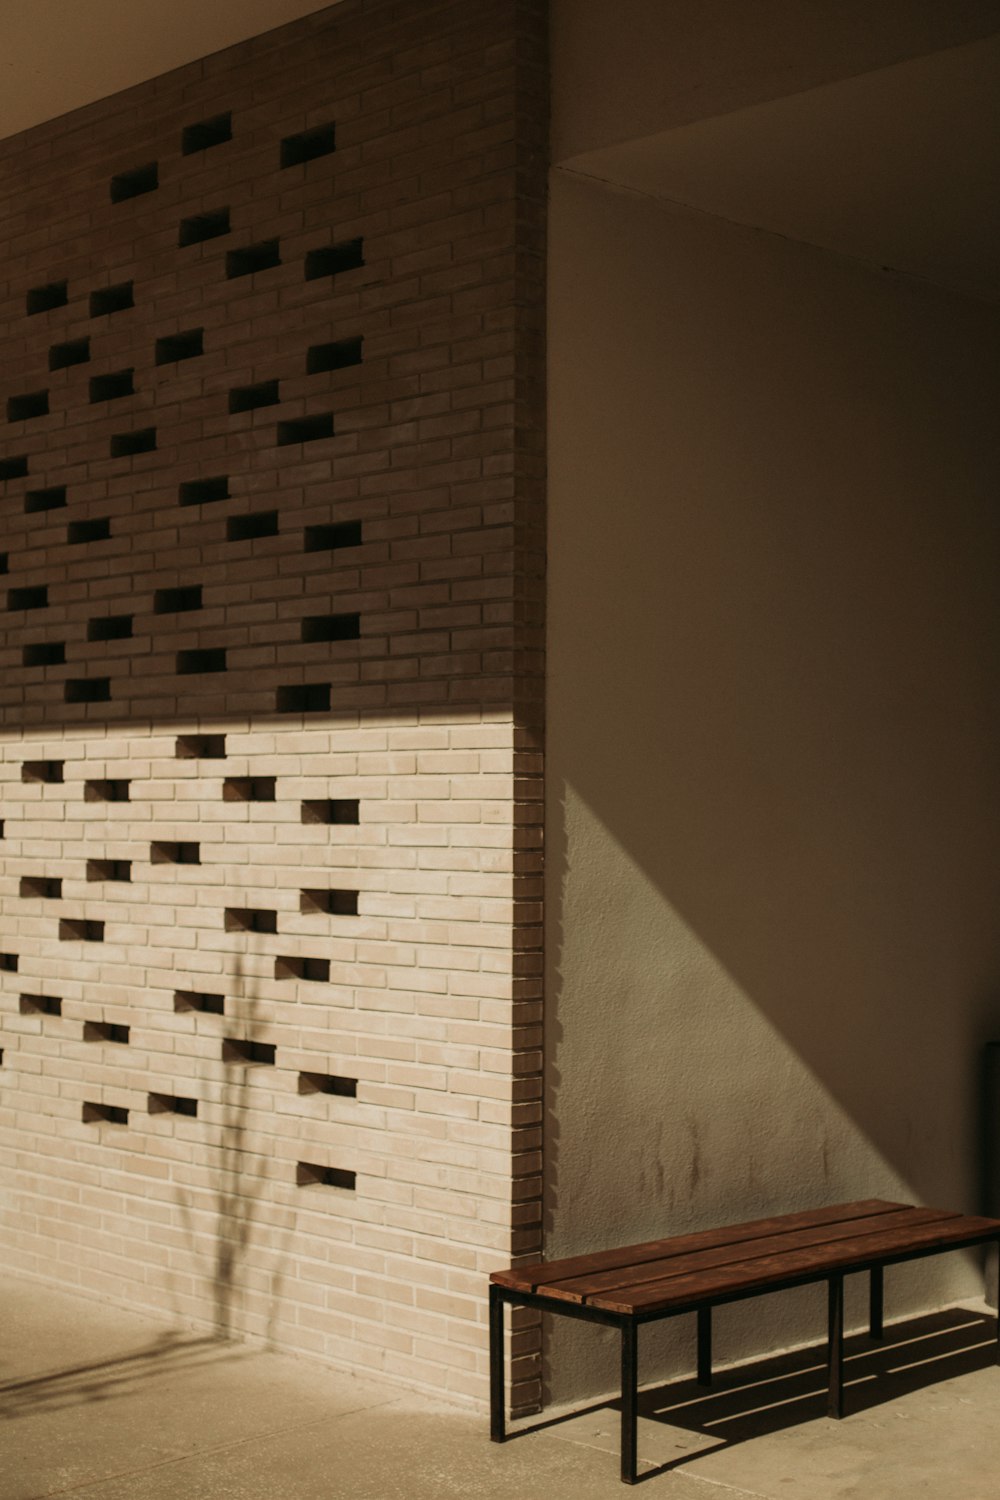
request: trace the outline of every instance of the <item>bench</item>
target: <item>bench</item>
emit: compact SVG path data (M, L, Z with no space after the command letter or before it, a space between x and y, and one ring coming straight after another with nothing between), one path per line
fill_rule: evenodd
M637 1479L638 1328L642 1324L688 1312L696 1312L697 1381L707 1387L712 1380L711 1313L716 1305L819 1281L828 1283L828 1416L843 1417L843 1288L845 1275L865 1271L870 1277L869 1332L877 1340L883 1331L883 1271L888 1265L991 1242L1000 1246L1000 1220L868 1199L559 1260L512 1267L490 1275L489 1304L491 1439L506 1441L504 1398L504 1305L523 1306L619 1328L621 1336L621 1479L632 1485Z

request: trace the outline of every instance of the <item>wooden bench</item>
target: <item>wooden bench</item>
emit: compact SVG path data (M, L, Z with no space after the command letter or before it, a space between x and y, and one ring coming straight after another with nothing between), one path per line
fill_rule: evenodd
M504 1401L504 1304L533 1307L561 1315L617 1327L621 1334L621 1479L628 1484L637 1480L637 1379L639 1325L693 1310L697 1316L697 1380L707 1387L712 1379L711 1310L716 1305L818 1281L828 1283L828 1415L843 1417L843 1285L845 1275L866 1270L870 1277L870 1335L880 1339L883 1325L883 1269L888 1265L990 1242L1000 1245L1000 1220L870 1199L554 1261L511 1267L490 1276L490 1373L491 1439L502 1443L506 1439Z

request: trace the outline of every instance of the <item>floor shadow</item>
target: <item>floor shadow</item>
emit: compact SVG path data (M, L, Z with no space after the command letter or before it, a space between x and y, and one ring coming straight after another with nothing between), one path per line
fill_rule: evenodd
M191 1337L167 1333L140 1349L104 1360L80 1364L23 1379L0 1383L0 1420L9 1420L41 1412L48 1413L134 1394L137 1389L165 1376L191 1370L196 1366L241 1357L241 1352L214 1335Z
M715 1445L732 1446L826 1416L826 1347L821 1344L718 1373L712 1391L705 1392L691 1380L672 1383L640 1393L639 1416L714 1439ZM989 1368L996 1363L996 1320L968 1310L953 1309L889 1325L880 1343L860 1333L845 1341L845 1407L848 1416L883 1406L912 1392L958 1376ZM643 1473L643 1479L677 1468L699 1456L693 1451Z
M705 1438L712 1449L731 1447L811 1421L826 1418L826 1344L819 1344L717 1372L711 1391L688 1378L645 1389L639 1395L639 1418ZM889 1403L908 1394L958 1376L993 1367L997 1357L996 1319L959 1307L887 1325L882 1342L871 1341L864 1333L846 1339L845 1402L848 1417ZM619 1400L593 1403L515 1427L511 1436L567 1425L601 1411L620 1411ZM676 1469L704 1455L705 1445L695 1445L676 1458L642 1471L642 1480Z

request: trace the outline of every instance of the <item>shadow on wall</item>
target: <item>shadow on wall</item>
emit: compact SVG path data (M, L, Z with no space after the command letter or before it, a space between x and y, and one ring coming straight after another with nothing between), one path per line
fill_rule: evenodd
M996 937L997 743L993 404L997 373L988 309L897 282L816 251L557 177L553 192L553 266L572 265L572 275L552 277L552 401L549 689L547 1254L850 1197L910 1195L967 1208L978 1206L978 1063L984 1041L1000 1033ZM586 600L587 650L578 650Z
M254 1066L268 1046L258 1040L260 1008L240 957L236 957L231 988L234 1010L233 1023L224 1029L222 1048L223 1078L219 1091L219 1121L217 1139L205 1149L211 1172L210 1244L205 1248L197 1227L194 1195L179 1189L175 1198L191 1253L203 1266L202 1276L210 1283L214 1326L218 1338L238 1337L253 1330L241 1325L244 1285L254 1232L266 1183L267 1159L250 1136L251 1078ZM255 1279L266 1278L266 1342L272 1345L280 1305L284 1263L295 1226L295 1212L290 1208L284 1211L285 1222L277 1230L278 1247L269 1256L266 1251L254 1258ZM273 1237L274 1225L263 1231Z

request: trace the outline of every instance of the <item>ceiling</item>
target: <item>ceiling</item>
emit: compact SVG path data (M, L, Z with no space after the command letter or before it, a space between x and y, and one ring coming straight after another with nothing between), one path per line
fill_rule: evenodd
M1000 299L1000 35L940 51L572 158L564 167L932 281L980 299ZM91 0L34 0L29 4L0 4L0 139L325 7L312 0Z
M1000 302L1000 36L994 36L573 158L567 165L573 170L748 225L752 225L933 282L980 299Z
M0 138L7 137L246 39L327 7L313 0L172 0L167 4L144 0L31 0L31 4L8 0L0 5Z

